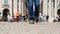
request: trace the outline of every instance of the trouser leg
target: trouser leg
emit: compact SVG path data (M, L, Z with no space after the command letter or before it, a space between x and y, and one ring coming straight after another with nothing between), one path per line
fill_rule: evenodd
M33 5L33 1L32 0L28 0L28 6L29 16L29 20L33 20L34 22L34 20L35 16L34 18L35 14L34 16Z
M39 0L36 0L34 1L35 5L35 21L38 22L39 21L38 16L39 18L39 9L40 3L39 5Z
M28 5L29 17L30 20L34 20L34 15L33 6L33 2L34 1L30 0L28 1Z

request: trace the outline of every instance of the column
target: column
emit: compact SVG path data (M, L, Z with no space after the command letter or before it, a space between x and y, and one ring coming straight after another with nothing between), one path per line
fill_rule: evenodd
M53 17L56 18L54 17L55 11L55 0L53 2Z
M22 15L23 17L23 0L20 0L20 7L19 7Z
M23 12L24 11L23 6L23 0L22 0L21 11L22 9L22 17L24 13Z
M21 7L21 0L19 0L19 11L22 12Z
M49 17L51 17L51 10L52 12L51 7L52 7L51 4L51 0L49 0Z
M1 3L1 11L3 11L3 3L4 3L4 0L0 0L0 3ZM2 12L3 13L3 12ZM2 14L3 15L3 14Z
M14 14L16 17L17 7L17 0L14 0L14 7L13 5L14 9L13 7Z
M1 10L2 6L2 0L0 0L0 14L1 12L0 16L2 17L2 8Z
M49 13L48 11L49 15L49 22L52 22L53 20L53 16L52 18L53 13L52 15L53 9L52 4L52 0L49 0Z
M43 0L43 15L47 15L47 0Z
M0 1L0 12L1 10L1 0Z
M23 1L23 11L24 13L28 11L27 10L26 5L27 0L26 1L24 0Z
M19 0L17 0L17 11L19 11Z
M12 15L12 0L8 0L9 6L9 10L11 17Z
M52 1L51 4L52 7L51 8L52 12L51 10L51 17L55 18L54 17L54 14L55 10L54 12L55 4L55 0L50 0Z
M56 18L57 14L57 6L58 8L57 0L55 0L55 13L54 15Z

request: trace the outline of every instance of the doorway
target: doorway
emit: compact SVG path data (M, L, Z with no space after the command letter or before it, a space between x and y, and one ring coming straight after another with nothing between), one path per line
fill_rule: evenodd
M60 16L60 9L58 9L57 14L58 15Z

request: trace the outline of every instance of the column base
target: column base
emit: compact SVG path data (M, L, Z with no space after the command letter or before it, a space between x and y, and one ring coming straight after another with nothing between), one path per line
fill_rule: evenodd
M48 23L49 22L53 22L54 18L53 17L49 17Z

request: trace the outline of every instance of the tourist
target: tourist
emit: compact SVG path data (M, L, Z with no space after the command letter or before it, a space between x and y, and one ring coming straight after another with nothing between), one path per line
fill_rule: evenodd
M47 23L48 22L49 16L47 14L46 19Z
M16 21L18 22L19 21L20 13L18 10L16 13Z
M38 22L38 17L39 17L39 10L40 8L39 7L40 7L40 0L27 0L28 10L29 11L29 20L31 20L34 21L35 18L36 22ZM35 6L35 11L33 10L33 5ZM33 3L35 3L33 4Z

